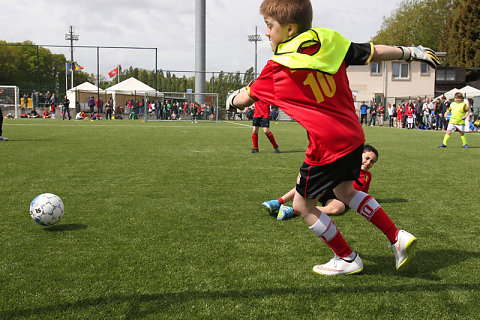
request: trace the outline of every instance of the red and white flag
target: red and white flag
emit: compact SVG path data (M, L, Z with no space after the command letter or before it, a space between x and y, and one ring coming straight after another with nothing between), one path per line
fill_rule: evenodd
M118 67L115 68L109 72L108 73L109 77L112 78L117 75L118 75Z

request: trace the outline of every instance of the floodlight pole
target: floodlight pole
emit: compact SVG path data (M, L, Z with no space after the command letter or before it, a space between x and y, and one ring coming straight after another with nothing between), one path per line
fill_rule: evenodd
M69 40L70 41L71 59L71 66L72 70L71 75L71 86L73 89L73 73L75 70L75 65L73 55L73 41L78 41L79 39L79 35L74 34L73 26L69 26L69 33L65 34L65 40ZM67 90L69 88L66 88L66 92Z
M262 41L261 37L262 36L257 33L257 25L255 28L255 34L253 35L248 35L248 41L256 43L255 44L255 70L254 79L256 79L257 75L257 43L260 41Z

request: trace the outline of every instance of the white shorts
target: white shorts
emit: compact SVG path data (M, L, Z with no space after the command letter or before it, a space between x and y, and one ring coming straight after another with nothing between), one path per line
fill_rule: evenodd
M408 117L407 120L408 125L409 124L413 124L414 122L414 121L413 117Z
M457 130L461 132L465 132L465 125L461 125L449 123L447 127L447 131L451 131L453 132Z

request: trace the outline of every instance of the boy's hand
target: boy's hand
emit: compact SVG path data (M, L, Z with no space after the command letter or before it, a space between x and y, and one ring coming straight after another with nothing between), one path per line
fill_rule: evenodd
M440 61L432 49L426 48L422 46L412 47L406 47L400 46L399 48L403 50L403 55L401 59L407 61L413 61L411 60L419 61L423 61L429 64L432 68L436 69L440 65Z

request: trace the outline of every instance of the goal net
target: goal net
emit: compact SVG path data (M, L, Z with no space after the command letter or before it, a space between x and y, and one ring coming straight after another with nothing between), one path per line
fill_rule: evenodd
M19 92L19 88L16 86L0 86L0 106L4 115L12 114L16 117L18 116L17 112L20 106Z

